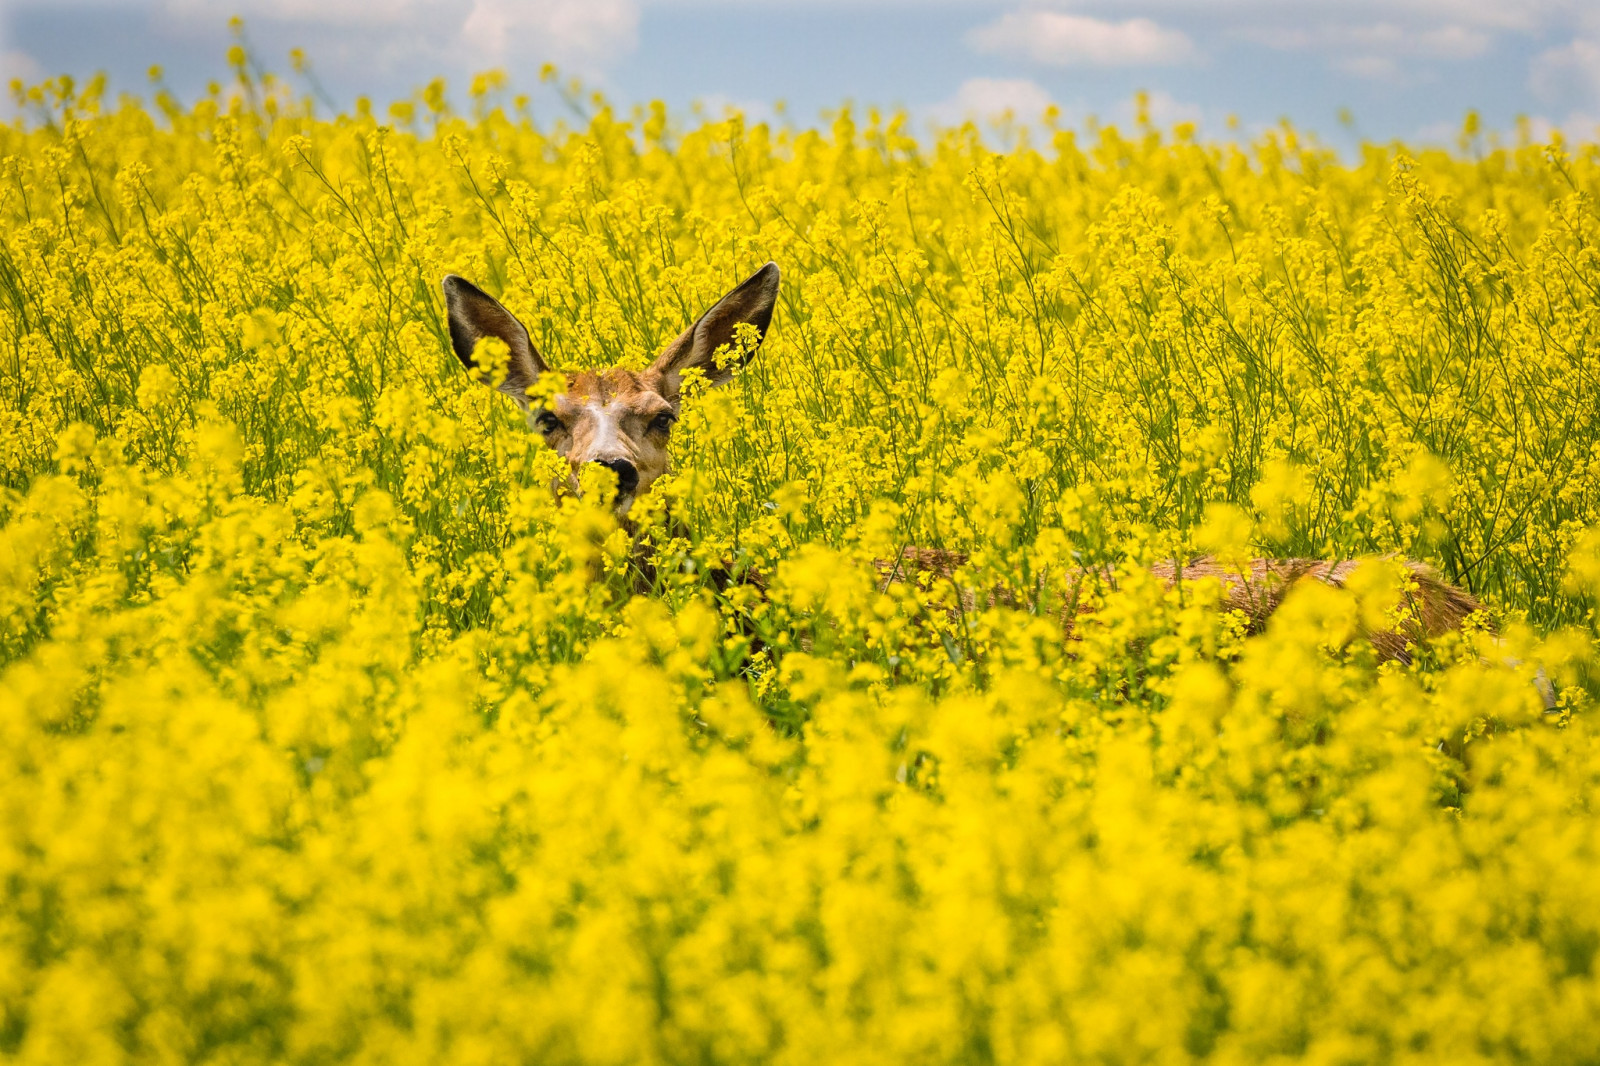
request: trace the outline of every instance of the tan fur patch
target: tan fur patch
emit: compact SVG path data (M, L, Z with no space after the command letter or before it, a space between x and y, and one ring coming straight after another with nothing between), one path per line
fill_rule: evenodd
M1185 565L1179 572L1172 563L1155 564L1150 571L1170 586L1179 581L1194 582L1213 577L1223 586L1223 608L1242 612L1251 632L1260 632L1294 586L1303 581L1318 581L1340 589L1359 564L1359 560L1331 561L1304 559L1253 559L1243 568L1227 567L1208 557ZM1408 645L1421 644L1455 630L1482 606L1471 594L1453 586L1428 565L1408 560L1403 562L1416 588L1407 594L1414 621L1400 630L1362 631L1359 635L1370 641L1380 658L1409 661ZM882 582L914 581L920 573L955 585L963 611L999 604L1018 606L1016 593L996 589L981 597L978 590L954 584L954 575L969 559L964 553L911 547L894 560L874 560ZM1085 582L1111 583L1113 576L1109 569L1072 568L1067 575L1074 588ZM1062 624L1070 631L1072 616L1082 611L1081 599L1075 595L1063 611Z

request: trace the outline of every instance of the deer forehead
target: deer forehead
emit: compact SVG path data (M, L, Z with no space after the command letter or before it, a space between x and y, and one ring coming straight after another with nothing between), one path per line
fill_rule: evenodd
M599 372L586 371L569 376L567 391L555 399L557 415L573 423L594 422L598 430L607 433L620 432L651 420L661 414L674 412L675 408L657 389L659 382L657 375L615 369Z

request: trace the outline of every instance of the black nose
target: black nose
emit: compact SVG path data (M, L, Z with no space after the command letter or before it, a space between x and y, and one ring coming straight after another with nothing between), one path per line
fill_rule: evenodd
M623 459L610 459L606 460L595 460L596 463L611 470L618 476L618 496L632 495L638 484L638 473L636 468L630 461Z

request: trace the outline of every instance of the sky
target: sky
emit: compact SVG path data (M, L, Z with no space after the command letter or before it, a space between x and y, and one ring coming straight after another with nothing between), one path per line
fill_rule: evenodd
M1010 113L1029 124L1054 104L1064 125L1131 121L1136 93L1146 92L1155 123L1197 122L1205 136L1226 137L1234 121L1247 134L1286 119L1340 149L1365 139L1451 144L1470 109L1509 138L1524 117L1538 138L1557 126L1571 139L1600 140L1600 0L766 0L0 0L0 84L68 73L79 79L104 70L113 90L149 95L148 68L159 63L172 92L192 101L214 80L228 80L229 17L242 16L248 43L261 66L293 79L288 52L302 48L328 103L348 110L359 94L382 106L444 76L459 107L474 72L504 69L512 92L531 92L536 120L557 118L558 101L539 85L539 69L549 61L622 107L661 98L684 116L697 106L714 116L735 105L752 117L813 125L842 104L909 109L921 127Z

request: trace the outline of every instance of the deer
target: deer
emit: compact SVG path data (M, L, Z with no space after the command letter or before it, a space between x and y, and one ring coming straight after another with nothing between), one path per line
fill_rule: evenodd
M779 289L780 268L770 261L724 295L670 342L643 371L617 367L564 372L564 388L549 401L534 405L527 390L544 375L554 373L537 351L525 326L497 300L460 276L448 275L442 281L451 347L465 368L481 380L489 380L477 354L479 342L489 337L500 340L509 351L505 375L496 387L519 405L531 427L571 465L566 490L578 492L578 474L589 463L608 469L617 476L611 511L625 524L630 507L668 470L671 435L681 407L684 374L697 369L711 387L726 384L755 354L771 323ZM1307 580L1342 588L1359 561L1257 558L1242 566L1224 565L1212 557L1156 565L1151 571L1170 586L1214 577L1223 589L1220 608L1242 612L1250 632L1261 630L1292 587ZM1401 560L1408 577L1409 621L1393 630L1364 633L1380 659L1409 660L1410 649L1458 629L1483 606L1469 593L1453 585L1424 562ZM874 561L884 585L926 574L932 579L951 579L968 558L963 553L911 547L892 560ZM1110 578L1109 570L1077 569L1077 580ZM979 606L979 597L970 588L958 592L966 610ZM739 344L740 326L754 329L755 344ZM1061 620L1069 629L1075 608L1069 608ZM994 593L987 602L1006 602L1008 594Z
M647 369L635 371L618 367L566 372L565 387L550 403L534 407L527 390L550 369L534 346L526 327L497 300L458 275L447 275L442 281L452 350L465 367L481 378L488 370L477 362L476 347L485 338L499 339L509 350L505 376L497 388L517 402L535 431L572 466L568 490L578 491L577 474L589 463L613 471L617 484L611 507L619 521L668 469L670 436L681 406L684 373L699 370L709 386L725 385L754 354L756 345L740 350L737 335L741 323L754 328L759 343L770 325L779 289L779 267L769 262L721 298L661 351ZM719 350L734 353L726 363L717 363Z

